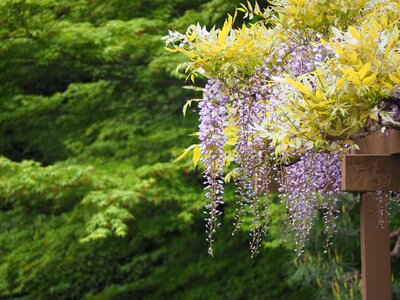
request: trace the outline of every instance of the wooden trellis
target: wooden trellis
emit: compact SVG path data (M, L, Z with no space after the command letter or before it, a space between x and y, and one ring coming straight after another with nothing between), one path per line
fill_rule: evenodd
M361 149L355 154L345 156L342 165L342 191L349 192L357 192L361 193L360 213L360 227L362 270L362 292L364 300L392 300L391 285L390 250L388 218L386 213L383 217L383 226L378 226L378 215L379 213L375 199L376 197L376 191L400 191L400 131L392 130L388 133L374 133L356 141ZM387 201L387 195L384 195L384 201Z

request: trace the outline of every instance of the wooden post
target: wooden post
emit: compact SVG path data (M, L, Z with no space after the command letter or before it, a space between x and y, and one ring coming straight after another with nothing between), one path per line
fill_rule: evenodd
M379 226L378 217L379 212L376 201L376 190L385 191L400 190L400 177L398 173L400 169L400 156L394 154L400 153L400 131L391 131L389 135L378 133L371 134L365 138L356 141L360 148L358 154L346 156L343 161L342 170L342 190L349 192L361 192L360 214L362 285L362 290L363 300L391 300L390 246L388 218L387 214L383 216L384 227ZM384 195L384 201L387 201L387 195ZM375 193L371 193L367 191L375 191Z
M383 216L385 223L383 227L378 226L378 215L376 199L376 193L361 193L360 214L361 250L362 266L361 264L362 274L362 294L364 300L388 300L392 299L391 294L391 277L390 254L389 227L387 223L387 215Z

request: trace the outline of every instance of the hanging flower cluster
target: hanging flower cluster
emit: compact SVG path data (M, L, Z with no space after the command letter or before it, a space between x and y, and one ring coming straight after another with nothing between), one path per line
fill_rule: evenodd
M211 79L204 90L204 96L203 101L199 103L200 113L199 138L200 142L200 149L203 154L201 159L204 163L206 167L205 171L206 187L207 191L206 196L210 203L206 207L208 216L207 221L208 242L210 243L209 252L212 256L212 249L213 235L219 225L217 218L220 214L217 207L223 205L223 199L222 197L224 188L223 183L223 178L224 154L223 147L226 141L226 138L223 132L226 127L227 121L227 109L226 109L228 98L221 85L219 80Z
M235 224L238 228L246 215L251 217L251 252L255 253L267 229L269 185L278 181L288 213L288 223L293 232L297 251L302 251L316 216L322 212L328 242L335 229L335 220L338 214L337 197L340 193L340 157L359 147L353 142L356 137L384 128L400 128L400 46L399 35L400 3L396 0L277 0L270 3L268 9L260 9L258 4L241 5L233 16L229 15L222 28L209 30L199 25L191 25L185 34L171 32L164 38L169 51L184 53L189 59L182 66L192 81L199 75L208 78L203 100L199 103L200 113L199 139L207 191L207 229L211 255L214 232L219 225L218 218L223 200L223 178L226 171L225 180L235 179L238 206ZM239 11L251 19L256 15L258 20L238 28L232 27Z
M327 237L327 242L329 242L335 229L335 220L338 214L337 203L337 197L340 193L341 179L340 168L341 162L338 154L326 153L320 153L311 151L307 151L302 153L299 161L285 168L281 178L281 191L286 197L284 200L289 216L289 225L294 233L296 249L300 253L312 228L313 222L319 210L323 210L323 215Z

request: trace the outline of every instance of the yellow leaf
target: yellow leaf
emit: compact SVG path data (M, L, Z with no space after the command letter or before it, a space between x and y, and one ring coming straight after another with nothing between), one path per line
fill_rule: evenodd
M177 48L178 52L179 51L190 58L193 59L196 57L196 52L193 50L188 51L182 48Z
M374 19L372 20L373 26L374 26L376 30L380 31L382 28L382 26Z
M323 100L325 95L320 89L317 89L315 93L314 101L315 100L317 102L319 102Z
M226 183L229 183L231 180L231 178L236 178L238 177L238 173L237 169L234 169L232 170L228 173L226 174L225 179L224 179Z
M361 41L362 37L358 30L352 26L349 26L349 31L352 37L355 39L359 41Z
M357 72L356 72L351 68L346 68L348 69L342 68L341 71L346 75L347 75L348 80L354 83L358 86L362 86L360 85L362 84Z
M370 86L375 82L377 75L378 74L374 73L373 74L363 79L362 83L366 85L369 85Z
M298 0L297 2L299 6L303 7L306 3L306 0Z
M254 11L253 10L251 3L248 1L247 0L248 7L250 11Z
M254 8L254 13L256 14L260 14L261 11L259 6L256 0Z
M379 38L379 35L377 31L371 29L371 31L370 29L368 33L374 38L377 39Z
M389 89L393 89L393 85L388 82L383 82L383 85Z
M360 69L359 74L360 79L363 79L365 76L370 70L371 66L370 62L367 63Z
M384 27L385 29L388 25L387 18L384 16L382 16L382 20L381 18L382 24Z
M336 43L335 48L335 52L340 55L342 55L344 51L343 50L340 44L338 43Z
M390 80L394 82L395 83L396 83L400 84L400 78L397 77L391 74L389 74L389 76Z
M294 87L299 91L306 95L306 96L310 97L311 95L311 91L304 86L301 82L298 82L287 76L285 76L285 78L288 82L290 84Z
M350 56L350 60L353 65L355 65L357 63L358 59L357 53L355 52L353 52Z
M369 116L370 118L374 120L379 121L379 118L373 113L372 112Z
M230 31L232 26L233 20L232 16L228 14L228 18L225 22L221 30L218 35L218 43L223 46L227 45L226 44L226 39L229 34Z
M194 41L196 37L195 32L192 32L190 35L186 36L186 39L189 41Z
M180 50L176 48L174 49L166 47L165 46L165 50L169 51L170 52L175 53L179 51Z
M296 7L292 6L288 6L287 10L289 14L294 15L298 12L297 11ZM288 0L290 1L292 0Z
M339 91L343 88L344 84L344 83L346 79L347 78L343 77L337 81L336 84L336 89Z
M201 155L201 151L198 145L196 145L193 149L193 156L192 160L195 168L200 160Z
M193 144L195 145L192 145L185 149L181 155L176 159L173 161L176 162L180 160L185 156L192 150L196 147L200 146L197 144Z

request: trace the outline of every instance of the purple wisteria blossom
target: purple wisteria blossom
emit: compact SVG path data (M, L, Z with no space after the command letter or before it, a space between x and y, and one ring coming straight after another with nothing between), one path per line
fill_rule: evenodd
M268 205L266 196L268 192L266 188L270 179L268 175L270 171L268 160L269 153L267 144L257 133L256 127L260 125L264 118L266 111L266 106L259 88L257 85L252 84L253 90L249 89L243 90L236 93L234 107L236 123L238 130L238 140L235 148L236 156L236 162L239 166L239 175L236 181L238 202L239 207L235 223L235 230L239 227L246 213L250 213L251 217L251 233L252 239L250 245L250 249L253 256L256 253L261 241L261 237L266 234L268 223Z
M207 240L209 243L209 254L213 255L213 250L212 245L213 241L213 235L219 225L217 218L221 213L218 208L223 204L223 190L224 192L223 179L224 155L223 149L226 139L223 132L227 123L227 102L229 98L224 91L225 89L222 83L215 79L210 79L207 84L204 90L204 98L199 104L200 114L199 137L201 150L203 154L201 159L207 168L204 173L206 189L206 198L210 201L206 206L206 212L208 216L206 219L206 224L208 235Z
M306 240L309 235L316 217L320 208L324 211L325 230L329 238L330 238L335 229L335 220L338 214L337 201L337 197L340 193L341 179L341 165L339 155L330 153L316 153L311 151L307 151L301 154L299 161L285 168L280 179L281 191L285 197L283 198L288 212L289 220L289 225L294 234L295 239L296 249L300 254L303 250Z
M394 104L391 108L391 114L394 121L399 122L400 122L400 111L399 106L395 105Z
M237 129L237 140L233 150L238 172L235 182L238 205L234 233L248 214L251 219L251 236L250 249L253 256L261 243L262 236L266 234L268 225L268 186L272 179L278 176L281 189L285 196L283 201L288 211L290 227L294 233L297 251L301 252L303 248L319 210L322 210L328 243L335 229L335 220L337 216L337 197L340 193L340 162L338 154L316 153L308 150L300 154L300 161L288 167L277 166L273 147L270 142L260 135L259 129L268 117L269 121L269 130L274 130L273 124L279 123L279 107L285 104L283 85L272 84L272 77L286 74L295 77L314 71L317 65L328 60L330 56L323 45L315 46L311 42L307 45L297 45L293 39L276 46L261 68L257 69L253 76L243 81L238 80L235 86L228 86L217 79L210 79L204 90L204 97L200 104L200 119L199 136L203 162L206 167L204 174L209 204L206 206L209 253L213 255L213 235L219 225L217 218L221 213L219 208L223 203L223 179L225 137L224 132L229 120Z

